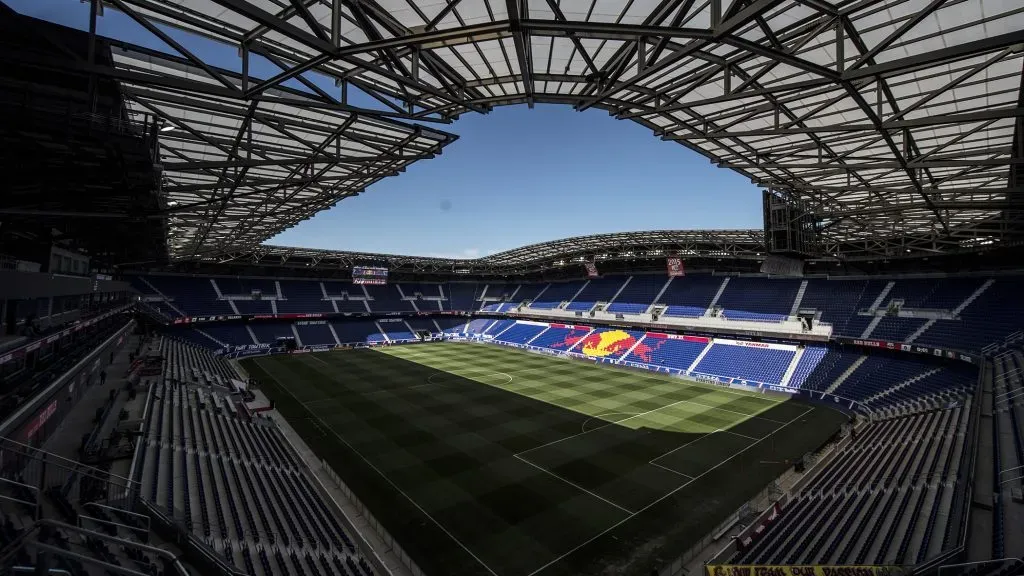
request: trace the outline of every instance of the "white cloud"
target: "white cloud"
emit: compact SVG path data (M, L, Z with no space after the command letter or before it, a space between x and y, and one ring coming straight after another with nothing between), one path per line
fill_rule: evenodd
M477 248L466 248L455 252L433 253L429 253L428 256L438 258L471 259L478 258L492 253L492 250L484 250Z

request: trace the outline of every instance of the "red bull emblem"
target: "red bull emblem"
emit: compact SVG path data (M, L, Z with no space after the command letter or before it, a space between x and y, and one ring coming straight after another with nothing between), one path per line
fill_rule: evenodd
M628 333L622 330L608 330L610 331L597 332L592 334L584 339L582 343L581 350L585 356L599 358L613 356L619 356L626 352L636 343L637 339Z
M665 340L658 340L651 346L645 344L645 341L640 341L633 349L630 355L638 358L645 363L651 363L651 353L661 347Z

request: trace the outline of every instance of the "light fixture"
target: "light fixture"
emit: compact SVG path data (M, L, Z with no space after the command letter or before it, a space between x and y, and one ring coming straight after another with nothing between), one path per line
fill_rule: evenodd
M171 124L166 124L160 128L159 131L163 133L172 131L178 128L175 125Z

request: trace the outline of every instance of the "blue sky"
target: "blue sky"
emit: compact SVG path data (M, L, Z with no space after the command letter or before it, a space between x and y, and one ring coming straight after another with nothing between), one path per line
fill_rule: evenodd
M576 112L567 106L540 105L531 110L524 106L501 107L486 115L467 114L454 124L438 126L461 137L439 157L412 165L405 174L376 183L360 196L349 199L268 241L275 244L331 249L457 257L475 257L528 244L570 236L610 232L658 229L761 228L760 191L744 178L728 170L714 168L707 159L675 143L659 141L649 130L633 122L616 120L599 110ZM89 6L74 0L5 0L9 6L24 14L86 30ZM167 46L124 15L108 8L98 24L99 33L171 52ZM240 69L237 49L169 30L174 38L208 62L227 68ZM252 65L253 74L266 76L278 70L265 62ZM373 106L368 96L349 93L353 105Z

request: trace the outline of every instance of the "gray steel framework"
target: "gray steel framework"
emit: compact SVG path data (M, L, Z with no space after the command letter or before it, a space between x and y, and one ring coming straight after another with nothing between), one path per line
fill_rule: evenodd
M611 233L568 238L530 245L474 259L459 259L351 252L264 245L248 248L238 248L220 256L206 256L203 261L222 263L232 262L270 266L337 268L347 269L355 265L383 265L394 271L418 273L470 274L486 275L527 273L565 266L578 266L584 262L620 261L667 258L674 255L683 258L718 258L759 260L764 257L763 231L757 229L745 230L684 230Z
M446 0L110 0L110 4L159 36L162 23L238 48L241 71L214 69L171 38L172 57L122 44L117 75L147 112L199 110L208 115L209 103L230 109L222 119L182 122L179 142L170 139L165 154L171 192L201 195L178 202L203 207L196 211L176 210L172 229L185 230L190 239L171 246L178 257L225 250L227 245L253 245L415 159L435 155L452 136L399 123L394 117L421 122L445 122L502 104L550 102L601 109L650 127L659 138L678 142L783 197L801 202L822 218L822 256L865 258L906 253L925 254L1019 240L1022 190L1009 176L1022 163L1014 132L1024 114L1019 97L1024 59L1024 4L1014 0L606 0ZM352 111L347 102L349 85L375 98L381 109ZM249 75L249 59L258 55L282 69L269 79ZM335 81L334 94L312 80L318 75ZM364 169L341 162L378 157ZM317 169L289 162L322 158ZM277 102L287 102L289 112L276 112ZM231 231L212 238L225 223ZM287 143L286 154L269 151ZM360 153L345 154L348 142Z

